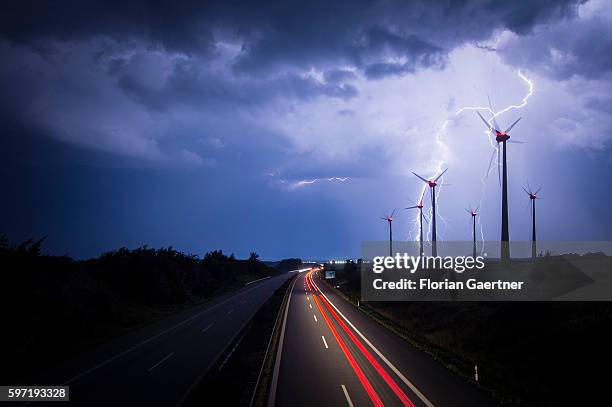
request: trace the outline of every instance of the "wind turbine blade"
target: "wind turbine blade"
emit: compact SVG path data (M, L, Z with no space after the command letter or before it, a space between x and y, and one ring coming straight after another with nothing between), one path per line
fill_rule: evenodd
M466 212L471 215L472 213L472 211L468 209L465 209Z
M393 218L395 215L396 211L395 207L392 212L390 217Z
M422 177L414 172L412 172L413 174L423 181L427 183L428 181L428 180Z
M491 169L492 163L495 157L495 150L493 150L488 167L486 174L487 178L489 174ZM499 147L498 145L497 150Z
M487 94L489 105L490 110L491 110L493 124L497 130L498 129L500 128L496 120L495 114L495 110L493 106L492 102L490 98L490 95Z
M426 191L425 187L423 190L419 204L422 204L423 202L424 196Z
M524 187L521 188L525 191L526 194L530 196L531 195L528 190Z
M509 126L505 131L505 133L508 133L522 118L523 117L519 117L516 121Z
M426 214L423 214L423 218L428 225L429 223L429 222L428 218Z
M448 168L444 170L441 174L437 176L434 180L436 182L441 178L448 169Z
M410 206L412 207L407 207L403 209L409 210L407 209L414 209L418 207L419 206Z
M506 141L509 143L520 144L524 144L525 142L523 141L510 139Z
M534 193L534 195L536 195L541 191L542 187L538 188Z
M476 111L476 112L486 126L490 131L494 131L493 127L489 124L485 118L481 115L479 111Z

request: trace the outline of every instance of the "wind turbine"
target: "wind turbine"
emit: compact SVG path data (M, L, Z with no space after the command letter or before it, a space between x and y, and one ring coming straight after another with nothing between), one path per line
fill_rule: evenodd
M532 258L536 258L536 208L535 203L536 199L541 199L537 195L542 188L538 188L534 193L531 189L528 184L528 188L522 187L525 192L529 197L531 205L532 231Z
M437 256L437 249L436 226L436 202L435 187L437 186L437 182L444 174L448 169L448 168L443 171L438 176L431 180L426 179L423 177L413 172L412 173L427 184L430 188L431 192L432 212L432 256Z
M391 214L384 217L381 217L382 220L386 220L388 222L389 232L389 250L390 254L388 254L392 257L393 256L392 241L392 222L393 222L396 210L394 209Z
M476 255L476 217L479 213L478 212L479 206L478 206L474 209L470 208L465 210L471 215L472 220L473 236L473 256L475 259Z
M506 143L523 143L522 141L510 140L510 130L521 120L521 116L504 131L498 130L500 128L495 119L495 113L492 118L493 126L477 111L478 115L487 127L489 131L495 135L495 139L497 143L498 169L498 178L500 178L500 183L502 187L502 207L501 211L502 219L501 236L502 246L501 255L502 259L507 259L510 257L509 246L508 203L507 182L507 152ZM495 150L491 157L487 174L489 173L495 153ZM499 169L500 161L502 165L502 175ZM503 156L501 161L500 159L500 152Z
M424 246L423 231L423 219L424 221L423 212L423 207L424 207L423 203L425 191L424 189L423 192L419 201L416 205L410 207L404 208L407 209L416 209L415 208L419 210L419 236L420 248L419 252L420 256L424 256L423 244Z

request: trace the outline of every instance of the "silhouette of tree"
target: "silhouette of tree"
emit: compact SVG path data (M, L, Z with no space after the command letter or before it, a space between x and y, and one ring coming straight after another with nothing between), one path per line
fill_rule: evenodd
M104 253L97 258L76 261L66 256L51 256L42 254L41 248L45 238L38 240L29 239L13 247L4 235L0 235L0 293L1 303L0 319L12 329L0 336L0 346L11 351L0 370L0 382L12 381L71 353L77 352L89 344L118 333L129 327L142 323L163 313L242 286L254 277L275 272L261 261L256 252L252 252L248 260L237 260L234 255L226 256L220 249L205 253L203 258L175 250L172 246L157 249L144 246L131 250L125 247ZM11 371L11 377L3 377Z

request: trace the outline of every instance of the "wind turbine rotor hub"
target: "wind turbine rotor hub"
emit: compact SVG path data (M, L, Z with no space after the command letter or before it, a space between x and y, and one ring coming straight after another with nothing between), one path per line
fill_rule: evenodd
M511 137L508 134L504 133L502 133L498 132L496 135L496 140L498 143L506 141Z

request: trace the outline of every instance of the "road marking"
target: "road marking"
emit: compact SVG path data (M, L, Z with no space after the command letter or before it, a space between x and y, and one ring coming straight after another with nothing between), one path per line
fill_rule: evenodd
M309 302L310 300L310 299L308 295L307 294L306 298Z
M195 380L189 387L185 393L174 403L174 407L181 407L184 403L187 398L199 384L202 380L205 374L217 363L220 358L228 349L230 344L234 341L247 325L258 311L263 304L258 307L254 307L253 313L247 319L241 326L238 330L230 339L220 352L198 376ZM255 287L248 290L249 291L254 290L258 287Z
M346 385L341 385L342 389L347 401L349 407L354 407L354 406L349 395L347 390L345 386Z
M415 407L414 403L409 398L391 377L382 367L353 333L345 323L332 308L328 302L326 301L324 297L320 297L330 313L348 335L353 342L358 348L383 379L391 388L395 394L399 397L403 405L409 407Z
M322 336L322 340L326 349L328 349L329 348L325 338L326 337Z
M240 344L242 340L246 334L246 331L239 339L236 343L231 350L218 369L218 373L219 372L223 369L227 362L228 362L235 351Z
M332 324L323 308L322 307L320 301L317 297L313 298L324 320L332 334L336 340L348 362L357 376L365 391L375 407L384 407L383 403L370 382L358 364L343 340L339 335L336 329Z
M415 385L406 378L384 355L362 334L342 312L338 309L334 303L330 301L328 297L323 293L315 283L313 283L317 289L317 290L331 305L337 312L348 324L364 341L387 365L423 402L423 403L429 407L435 406L417 389Z
M313 315L314 321L317 322L318 322L316 315Z
M214 324L211 324L201 330L202 334L203 333L210 329L213 325Z
M123 351L76 375L61 384L63 386L67 385L96 370L106 365L131 352L156 339L167 333L172 331L181 326L191 321L236 298L249 292L257 289L259 287L253 287L230 297L176 324L166 329Z
M267 277L262 278L251 281L246 283L245 286L249 285L256 282L271 278L271 276L267 276Z
M161 360L148 369L148 372L150 372L157 367L174 355L174 352L172 352L169 354Z
M233 311L233 309L231 309L225 314L227 315L231 314Z
M272 377L272 381L270 386L270 390L268 398L267 407L274 407L275 403L277 386L283 347L284 341L285 331L287 318L292 294L297 278L296 277L291 286L289 290L289 294L284 312L280 335L279 339Z
M309 305L310 309L312 309L312 305L310 302Z

